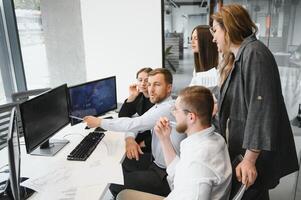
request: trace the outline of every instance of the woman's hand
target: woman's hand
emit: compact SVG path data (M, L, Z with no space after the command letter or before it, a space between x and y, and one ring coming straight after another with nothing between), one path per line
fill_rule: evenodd
M247 188L254 184L254 183L256 180L258 173L257 175L257 170L255 164L260 152L259 150L256 150L256 152L253 150L246 150L246 152L244 158L238 165L235 170L236 172L236 176L239 182L241 182L247 186Z
M129 96L127 100L127 102L131 102L134 101L139 94L139 90L137 84L133 84L129 86Z

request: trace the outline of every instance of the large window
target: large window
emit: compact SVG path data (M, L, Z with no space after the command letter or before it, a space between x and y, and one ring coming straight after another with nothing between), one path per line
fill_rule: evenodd
M66 82L71 85L86 81L85 64L85 58L83 44L80 5L80 0L69 1L53 0L49 1L43 0L14 0L16 18L21 47L24 68L27 86L27 89L34 89L48 87L55 87Z
M42 24L41 12L40 7L40 0L29 0L25 1L21 0L14 0L15 6L15 11L20 41L23 60L24 68L27 84L28 89L33 89L50 86L49 82L50 76L49 76L47 59L46 54L45 42Z

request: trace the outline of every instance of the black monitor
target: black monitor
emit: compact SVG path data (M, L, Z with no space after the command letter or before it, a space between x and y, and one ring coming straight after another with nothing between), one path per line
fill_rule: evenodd
M15 200L19 200L20 198L20 150L19 139L17 131L17 129L15 121L15 108L13 108L10 119L9 130L7 140L9 169L10 173L9 179L10 183L11 193Z
M21 163L20 154L21 156L20 149L19 136L17 130L16 113L15 108L13 108L11 113L9 126L7 138L8 160L9 172L9 178L6 184L6 188L5 190L1 195L0 199L7 199L16 200L25 199L30 196L34 191L30 189L20 186L21 179L20 176L20 161Z
M27 153L30 153L34 155L40 155L51 156L56 154L59 150L65 146L69 142L66 140L55 140L51 139L49 143L49 138L51 137L70 122L68 107L68 96L67 85L65 84L63 85L48 91L27 101L20 104L20 111L25 141Z
M117 108L116 82L116 76L110 77L85 83L78 85L70 87L69 88L70 107L69 109L70 115L81 118L90 115L95 116L99 116ZM72 126L82 121L74 118L71 118L71 124Z

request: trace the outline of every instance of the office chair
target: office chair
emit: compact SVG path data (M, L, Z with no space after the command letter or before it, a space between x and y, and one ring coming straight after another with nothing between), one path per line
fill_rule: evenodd
M235 170L238 164L243 160L243 156L242 155L238 155L232 162L231 164L232 166L232 185L230 194L230 198L228 199L235 200L241 200L246 189L246 185L242 184L242 182L239 182L236 177L236 173Z
M19 104L29 99L29 97L36 96L51 89L52 88L40 88L42 89L37 89L24 91L13 93L12 93L11 97L13 102L17 104L16 108L16 112L18 129L19 136L23 136L23 130L21 118L19 106Z
M6 146L7 144L7 137L9 126L11 112L12 108L16 106L18 104L16 103L9 103L1 105L0 106L0 150Z

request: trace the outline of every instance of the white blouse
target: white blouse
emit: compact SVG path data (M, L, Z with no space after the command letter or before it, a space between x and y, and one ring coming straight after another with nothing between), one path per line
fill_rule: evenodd
M213 68L209 70L204 72L193 72L193 76L190 84L188 85L190 86L201 85L199 86L211 87L216 86L218 82L218 72L216 68Z

